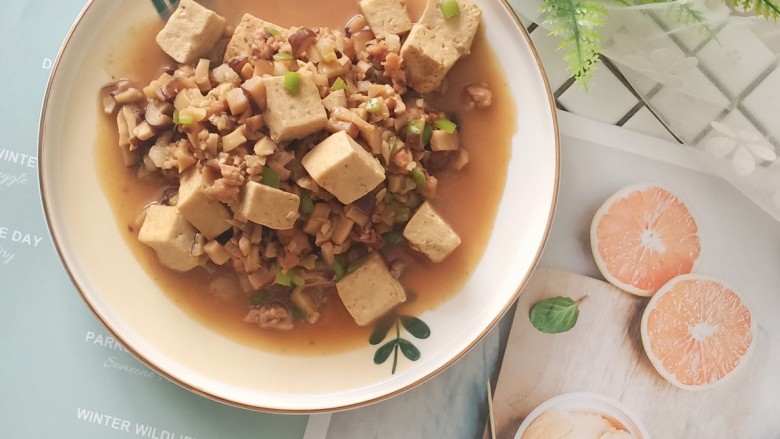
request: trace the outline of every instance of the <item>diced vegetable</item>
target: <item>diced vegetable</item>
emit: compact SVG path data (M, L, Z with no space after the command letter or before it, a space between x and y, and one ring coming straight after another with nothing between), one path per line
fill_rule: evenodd
M402 129L402 133L405 135L413 134L422 135L424 130L425 125L425 121L421 119L416 119L408 122Z
M250 296L250 302L253 307L257 307L261 306L267 302L271 295L271 293L267 290L263 289L255 292Z
M303 189L302 188L300 196L300 206L301 212L307 214L313 212L314 207L309 190Z
M280 31L277 29L272 27L268 27L267 29L268 33L272 36L276 36L280 35Z
M262 173L262 179L261 183L267 186L272 187L279 190L280 184L280 177L277 173L267 166L264 166Z
M342 279L346 274L346 268L343 263L339 261L339 258L336 258L333 263L332 268L334 272L334 281L338 281Z
M424 187L426 184L426 179L424 174L419 168L415 167L409 172L409 176L414 180L418 187Z
M277 52L273 57L274 60L279 61L291 61L294 59L293 55L288 52Z
M434 122L434 124L437 128L446 132L450 134L454 133L457 128L456 124L450 120L445 118L437 118Z
M300 80L301 80L299 72L286 72L284 75L284 87L290 94L294 96L298 94L300 90Z
M290 269L285 272L281 268L277 266L275 281L278 285L289 286L294 285L300 287L305 285L304 279L299 276L293 269Z
M337 77L330 89L332 91L336 91L344 89L347 87L347 83L340 77Z
M403 236L400 232L394 231L389 231L382 234L382 237L385 242L391 245L396 245L404 242Z
M382 110L383 99L380 97L375 97L370 99L369 99L366 104L366 110L370 113L376 113Z
M459 7L456 0L445 0L438 5L445 19L450 19L460 15Z
M173 120L174 124L179 125L189 125L195 122L192 116L186 115L180 115L178 110L174 110L173 115Z

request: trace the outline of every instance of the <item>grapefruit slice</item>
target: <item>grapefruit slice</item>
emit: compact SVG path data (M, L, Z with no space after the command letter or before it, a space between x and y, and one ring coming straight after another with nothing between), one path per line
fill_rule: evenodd
M641 296L651 296L668 281L678 275L690 273L699 257L701 249L696 222L687 207L678 197L661 187L645 185L624 188L608 198L596 213L591 226L591 246L595 262L605 279L622 290Z
M667 380L678 387L691 390L708 388L722 382L744 364L754 343L754 323L750 311L737 291L723 282L712 277L690 274L677 277L666 284L651 298L644 312L641 324L641 337L646 354L657 371Z

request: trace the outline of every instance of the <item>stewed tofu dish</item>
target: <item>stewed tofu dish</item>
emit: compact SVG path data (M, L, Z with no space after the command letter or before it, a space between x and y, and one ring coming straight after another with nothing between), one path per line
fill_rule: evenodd
M182 0L165 24L150 23L149 46L130 47L126 62L111 66L117 78L101 90L101 108L106 115L103 135L99 136L98 157L106 192L129 242L161 287L186 308L242 341L273 340L285 351L350 346L348 333L364 335L374 322L388 312L417 312L431 308L455 292L475 267L487 241L504 182L515 118L503 76L479 30L484 24L479 7L468 1L344 0L326 14L304 7L306 1L272 2L256 9L235 0L213 0L204 6L192 0ZM131 63L154 49L153 62Z

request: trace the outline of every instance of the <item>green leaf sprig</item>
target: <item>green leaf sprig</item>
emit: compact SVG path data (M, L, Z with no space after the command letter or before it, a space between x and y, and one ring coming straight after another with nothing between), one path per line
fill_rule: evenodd
M544 333L554 334L568 331L574 327L578 319L579 313L579 305L588 297L585 296L576 301L569 297L558 296L540 301L533 305L529 313L530 321L535 328Z
M395 337L378 348L374 356L374 363L378 365L384 363L393 354L393 361L391 374L395 373L397 369L398 357L399 350L408 360L417 361L421 356L419 349L410 341L401 337L400 327L403 327L409 334L418 339L424 339L430 337L430 329L427 324L420 319L416 317L405 315L396 315L391 313L378 320L372 333L369 338L370 345L378 345L384 341L391 328L395 327Z

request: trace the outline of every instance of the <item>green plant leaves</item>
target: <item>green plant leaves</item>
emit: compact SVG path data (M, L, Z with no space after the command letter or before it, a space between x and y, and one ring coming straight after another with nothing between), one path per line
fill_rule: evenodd
M430 328L423 321L418 318L411 316L400 316L400 320L402 325L410 334L419 339L424 339L430 336Z
M372 345L376 345L382 342L385 338L390 329L395 321L395 317L392 315L386 315L376 322L374 329L371 334L369 338L369 343Z
M398 339L393 339L376 350L374 357L374 363L378 365L384 363L389 357L398 343Z
M397 341L401 351L405 357L412 361L418 360L421 356L420 351L410 342L404 339L400 338Z
M553 334L560 333L568 331L574 327L577 321L579 314L579 305L587 296L575 302L572 298L558 296L538 302L532 306L529 315L532 325L541 332Z
M401 333L400 328L403 327L409 334L418 339L424 339L430 336L431 332L430 328L427 324L417 317L405 315L397 315L391 313L379 319L375 324L375 326L369 338L369 344L376 345L382 343L392 328L395 327L395 337L378 348L375 352L373 360L375 364L380 365L389 359L392 353L393 357L391 373L394 374L396 370L398 362L398 351L400 350L404 357L412 361L416 361L421 358L421 351L410 341L401 337Z

